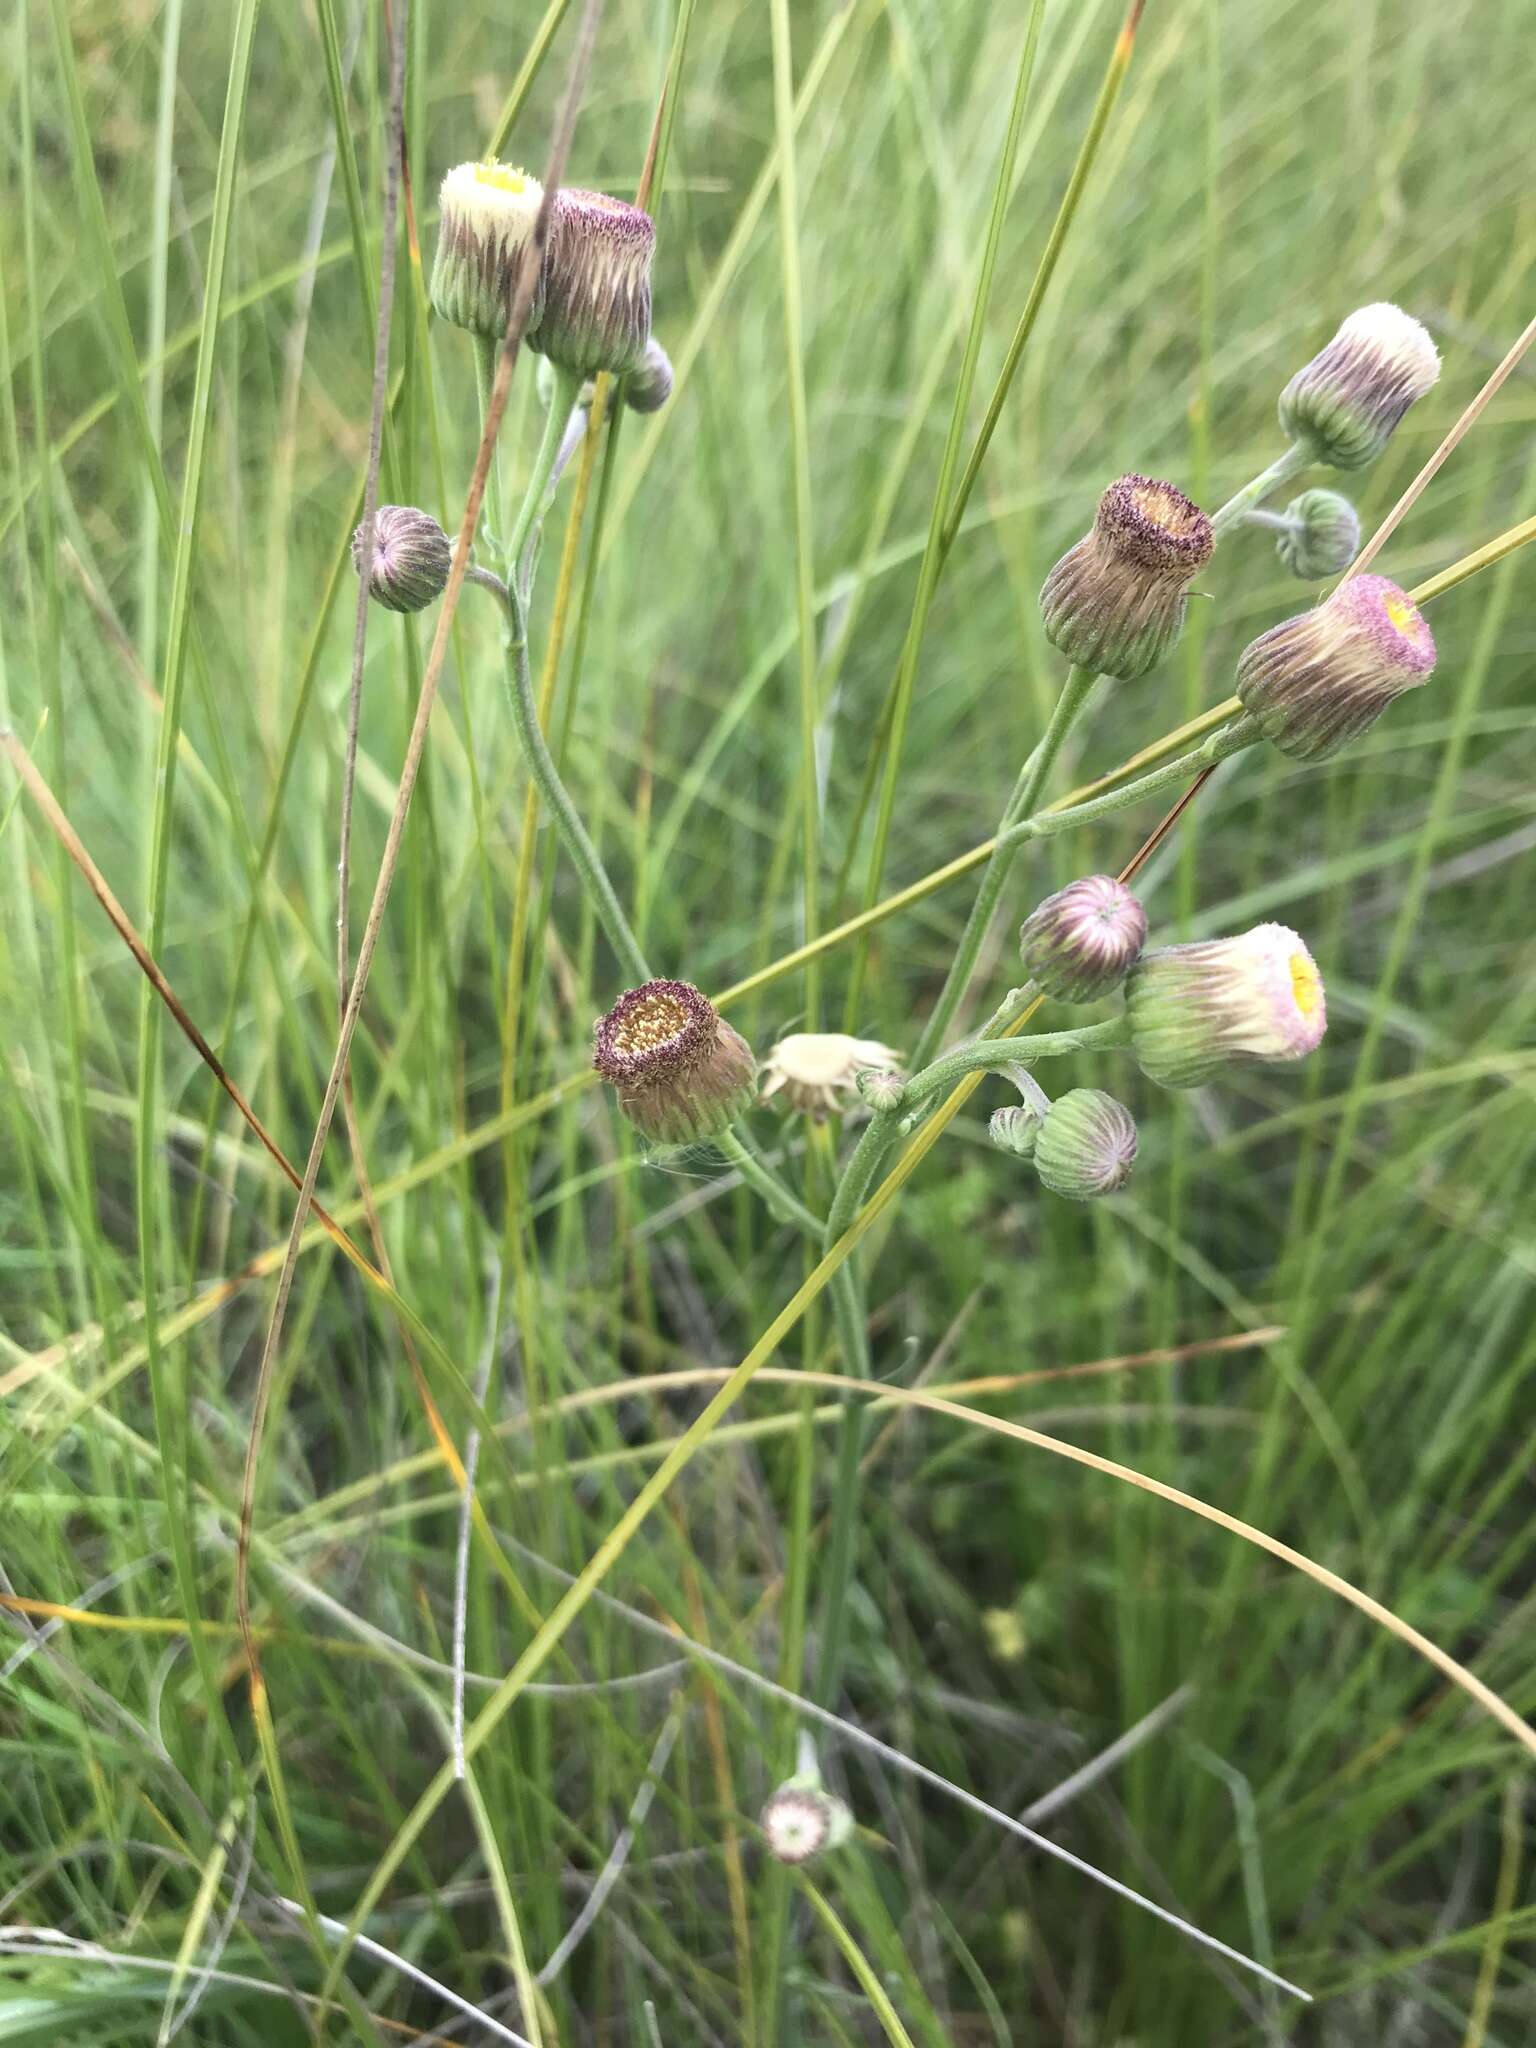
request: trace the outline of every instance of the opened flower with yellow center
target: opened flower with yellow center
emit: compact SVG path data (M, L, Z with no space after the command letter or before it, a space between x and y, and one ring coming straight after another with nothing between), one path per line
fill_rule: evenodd
M439 233L430 294L438 316L486 339L500 340L506 332L526 247L532 238L545 192L539 180L519 168L493 160L461 164L448 172L441 185ZM524 333L531 338L540 323L544 281L539 274Z
M786 1105L821 1121L844 1106L844 1099L856 1090L858 1075L865 1070L898 1071L901 1055L882 1043L836 1033L793 1033L777 1042L763 1066L761 1099L766 1100L782 1091Z
M1161 1086L1177 1089L1198 1086L1233 1064L1287 1062L1312 1052L1326 1030L1326 1004L1321 976L1307 947L1293 929L1265 922L1238 936L1144 952L1126 982L1126 1010L1133 1048L1145 1074Z

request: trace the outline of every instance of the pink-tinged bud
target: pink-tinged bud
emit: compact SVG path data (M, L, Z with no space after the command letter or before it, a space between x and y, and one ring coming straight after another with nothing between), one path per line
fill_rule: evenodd
M1237 696L1271 742L1292 759L1322 761L1365 733L1397 696L1426 682L1436 663L1436 648L1430 628L1410 598L1388 578L1364 574L1347 580L1321 605L1277 625L1250 644L1238 658Z
M1215 544L1211 523L1192 501L1170 483L1132 474L1118 480L1103 493L1091 532L1055 564L1041 592L1042 621L1047 638L1076 665L1123 680L1137 679L1156 665L1177 641L1185 620L1187 584L1209 560Z
M432 303L439 316L482 337L500 340L506 333L525 249L532 238L544 192L539 180L516 167L492 160L458 165L442 180L438 240L430 291ZM536 284L524 336L531 336L539 322L543 295L541 278Z
M852 1831L853 1817L846 1804L821 1786L819 1781L797 1776L785 1782L770 1796L759 1817L770 1853L781 1863L797 1865L844 1842Z
M640 363L629 374L624 385L625 400L631 408L643 414L653 413L665 405L673 390L674 376L671 360L663 346L652 336L647 341Z
M1041 1183L1050 1191L1068 1199L1089 1200L1117 1191L1128 1180L1138 1151L1137 1129L1129 1112L1113 1097L1097 1089L1074 1089L1054 1100L1044 1119L1034 1147L1034 1164Z
M1147 932L1147 916L1136 896L1113 876L1093 875L1074 881L1042 902L1023 923L1020 932L1020 951L1026 973L1043 992L1067 1003L1087 1003L1111 991L1122 981L1143 948Z
M621 375L640 366L651 328L651 266L655 243L655 225L644 210L600 192L561 187L552 203L542 274L544 303L538 330L529 336L530 345L561 367L587 378L603 371Z
M654 980L625 993L595 1028L594 1067L614 1088L622 1113L643 1136L663 1146L699 1143L720 1133L752 1104L757 1066L749 1046L694 985L674 980Z
M1290 379L1278 402L1281 429L1315 460L1346 471L1361 468L1376 458L1409 406L1436 384L1441 368L1435 345L1422 324L1391 303L1375 303L1350 314L1325 348Z
M1233 1064L1286 1062L1309 1054L1321 1042L1327 1023L1322 979L1309 951L1294 930L1266 922L1239 936L1144 952L1126 982L1126 1011L1133 1047L1144 1072L1157 1084L1174 1089L1198 1086Z
M453 549L445 531L431 515L414 507L386 505L376 507L373 554L369 587L371 599L396 612L412 613L425 609L441 595L449 579ZM362 574L365 531L361 523L352 535L351 550L355 569Z

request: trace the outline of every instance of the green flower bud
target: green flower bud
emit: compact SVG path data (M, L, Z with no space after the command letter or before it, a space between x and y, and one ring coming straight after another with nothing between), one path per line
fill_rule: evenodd
M1326 489L1311 489L1299 495L1286 509L1276 546L1280 560L1292 575L1304 580L1321 580L1343 573L1359 553L1360 523L1354 505L1340 494Z
M533 234L544 194L540 181L518 168L492 160L459 165L449 172L441 185L438 241L430 289L431 302L440 317L475 334L494 340L502 340L508 325L525 250ZM542 311L543 287L541 273L530 307L524 338L534 334Z
M1186 612L1186 586L1211 557L1215 539L1209 519L1174 485L1132 473L1110 486L1100 499L1092 531L1053 566L1040 595L1042 620L1047 639L1076 665L1125 680L1137 679L1156 665L1179 638Z
M652 335L647 341L640 363L627 377L624 388L626 402L633 409L643 414L657 412L670 398L674 381L673 367L667 352Z
M1429 626L1408 596L1387 578L1366 574L1348 579L1319 606L1279 624L1251 643L1238 658L1237 695L1269 740L1292 759L1322 761L1365 733L1397 696L1426 682L1436 663L1436 648Z
M561 188L553 199L543 267L544 308L537 332L529 334L530 345L564 369L589 377L603 371L624 375L641 364L652 323L650 273L655 241L654 222L642 209L605 194L576 188Z
M1142 949L1147 933L1146 913L1133 893L1112 876L1094 875L1073 882L1043 901L1025 921L1020 930L1020 951L1026 973L1044 993L1070 1003L1089 1003L1117 987Z
M445 590L451 569L452 547L446 532L432 516L414 507L384 505L376 508L373 553L369 589L372 599L396 613L413 613L429 607ZM352 535L351 550L355 570L362 575L365 531L361 523Z
M1041 1113L1022 1103L1002 1107L993 1112L989 1120L988 1133L991 1142L1000 1149L1026 1159L1033 1154L1042 1123Z
M1055 1100L1044 1118L1034 1149L1034 1165L1041 1183L1052 1192L1069 1199L1088 1200L1117 1191L1128 1180L1139 1148L1136 1126L1128 1111L1113 1097L1097 1089L1073 1089Z
M624 994L595 1027L594 1067L614 1088L622 1113L643 1136L663 1146L697 1143L716 1136L752 1105L757 1067L750 1047L694 985L674 980L654 980Z
M1144 952L1126 981L1126 1013L1133 1047L1142 1069L1155 1083L1170 1089L1190 1088L1208 1081L1229 1065L1293 1061L1314 1050L1325 1034L1326 1012L1323 984L1312 956L1294 930L1268 922L1238 936Z
M900 1107L905 1093L906 1079L902 1073L890 1067L863 1067L855 1074L855 1088L872 1113L887 1114L893 1112Z
M1422 324L1391 303L1375 303L1351 313L1325 348L1289 380L1278 403L1281 429L1316 461L1344 470L1359 469L1378 457L1407 408L1436 384L1441 367L1435 345Z

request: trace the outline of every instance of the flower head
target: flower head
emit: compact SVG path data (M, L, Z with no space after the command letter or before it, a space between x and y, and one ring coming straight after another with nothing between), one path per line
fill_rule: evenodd
M431 515L415 507L384 505L376 507L369 595L388 609L407 614L423 610L440 596L448 583L452 558L452 546L445 531ZM364 562L365 525L360 524L352 536L351 549L354 566L361 576Z
M530 345L561 367L584 376L630 372L642 363L651 324L650 272L655 242L655 225L644 210L601 192L561 187L552 203L542 275L544 305L537 332L529 334Z
M1291 574L1303 580L1319 580L1343 573L1354 559L1359 549L1360 523L1354 505L1339 493L1325 489L1310 489L1293 500L1284 513L1285 524L1275 544L1281 561Z
M1126 984L1126 1012L1136 1056L1148 1078L1169 1089L1199 1086L1230 1064L1283 1062L1300 1058L1318 1047L1327 1025L1322 978L1305 944L1293 930L1266 922L1239 936L1144 952Z
M844 1802L826 1791L815 1777L797 1776L780 1785L765 1804L759 1816L769 1851L780 1863L799 1865L826 1849L838 1847L852 1831L852 1814Z
M1045 1188L1068 1199L1086 1200L1113 1193L1127 1182L1139 1148L1136 1127L1130 1113L1114 1098L1101 1090L1081 1088L1067 1092L1052 1103L1039 1130L1033 1154L1036 1171Z
M1436 663L1436 648L1429 626L1406 593L1387 578L1366 574L1348 579L1319 606L1280 623L1250 644L1238 658L1237 695L1270 741L1293 759L1324 760L1364 733L1397 696L1426 682Z
M667 351L652 335L647 341L639 364L629 373L624 386L625 400L631 408L641 413L651 413L659 410L671 396L674 380L673 366Z
M756 1067L750 1047L698 989L685 981L658 979L625 993L595 1027L594 1067L615 1089L623 1115L650 1141L668 1145L696 1143L716 1135L751 1105Z
M1091 532L1054 565L1041 592L1042 621L1047 638L1075 664L1131 681L1155 667L1176 641L1184 623L1187 584L1209 559L1215 543L1211 523L1192 501L1172 484L1132 473L1111 485L1101 497Z
M1423 325L1396 306L1383 301L1352 312L1326 347L1290 379L1279 399L1280 426L1292 440L1301 443L1312 459L1346 471L1363 467L1379 455L1408 407L1432 388L1439 378L1440 364L1436 347Z
M785 1103L792 1109L810 1113L818 1122L840 1109L847 1094L855 1089L861 1069L897 1070L901 1056L886 1045L837 1033L794 1033L777 1042L764 1065L762 1095L764 1100L783 1090Z
M1043 901L1026 919L1020 930L1020 952L1027 975L1047 994L1067 1002L1090 1002L1118 986L1143 947L1147 931L1147 916L1136 896L1113 876L1092 875L1073 882Z
M480 336L500 340L506 333L525 249L532 237L543 198L541 182L519 168L492 160L458 165L445 176L440 189L439 235L429 295L439 316ZM534 334L542 312L542 275L535 286L524 337Z

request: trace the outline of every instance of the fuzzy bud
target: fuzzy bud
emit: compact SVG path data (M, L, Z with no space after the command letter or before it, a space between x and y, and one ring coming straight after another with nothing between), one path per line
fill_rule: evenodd
M606 194L577 188L560 188L552 203L542 276L545 303L537 332L529 335L530 345L562 368L588 377L604 371L621 375L641 366L652 323L650 273L655 241L654 223L644 210Z
M1147 932L1146 913L1133 893L1112 876L1092 875L1073 882L1043 901L1026 919L1020 930L1020 951L1026 973L1044 993L1069 1003L1088 1003L1111 991L1122 981L1143 948Z
M1347 569L1359 551L1360 523L1354 505L1340 494L1326 489L1310 489L1294 499L1283 514L1285 524L1276 542L1277 552L1283 565L1298 579L1314 581L1338 575Z
M519 168L492 160L458 165L445 176L440 191L439 233L430 291L432 303L440 317L476 335L501 340L508 326L525 249L532 238L544 192L539 181ZM542 274L536 283L524 335L529 339L537 329L543 308Z
M779 1786L762 1808L760 1819L769 1852L782 1864L799 1865L845 1841L852 1831L853 1817L845 1802L828 1792L813 1775L799 1775Z
M872 1112L878 1114L890 1114L899 1108L905 1093L906 1080L902 1073L890 1067L864 1067L855 1074L855 1086L860 1096Z
M1042 1121L1040 1113L1031 1107L1022 1103L1002 1107L993 1112L989 1120L988 1133L991 1142L1000 1149L1027 1159L1034 1152Z
M1410 598L1388 578L1367 574L1350 578L1317 607L1280 623L1250 644L1238 659L1236 694L1269 740L1292 759L1323 761L1365 733L1397 696L1426 682L1436 663L1436 648L1430 628Z
M720 1133L752 1104L757 1066L750 1048L696 987L680 980L654 980L624 994L595 1027L594 1067L615 1089L622 1114L644 1137L663 1146L699 1143Z
M1312 459L1345 470L1359 469L1378 457L1408 407L1436 384L1441 367L1434 343L1423 325L1394 305L1379 302L1351 313L1328 345L1290 380L1279 399L1279 421L1288 438L1301 444Z
M646 343L644 352L637 367L629 373L624 386L625 400L631 408L643 414L657 412L671 397L674 380L673 366L667 352L653 335Z
M402 613L415 613L431 605L448 585L453 549L446 532L430 514L413 507L385 505L376 507L373 552L369 589L372 599L388 609ZM365 528L361 523L352 535L351 550L355 570L363 572Z
M1230 1064L1288 1062L1316 1049L1327 1027L1323 983L1311 954L1295 932L1281 925L1266 922L1237 937L1174 946L1144 953L1126 984L1126 1011L1133 1047L1144 1072L1159 1086L1175 1089L1199 1086Z
M1129 1112L1113 1097L1100 1090L1081 1088L1067 1092L1052 1103L1041 1126L1034 1149L1034 1164L1041 1183L1050 1191L1068 1199L1088 1200L1117 1191L1129 1177L1139 1148L1136 1126Z
M1054 565L1042 590L1040 600L1045 637L1075 664L1125 681L1136 679L1154 667L1176 642L1184 624L1187 585L1211 557L1215 539L1209 519L1174 485L1132 473L1111 485L1101 497L1091 532Z

